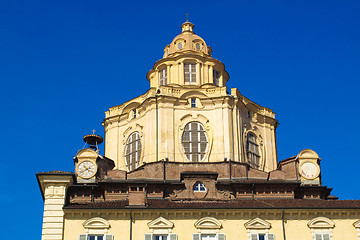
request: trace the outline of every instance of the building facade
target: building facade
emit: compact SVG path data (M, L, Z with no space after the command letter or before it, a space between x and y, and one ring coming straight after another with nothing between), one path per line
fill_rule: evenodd
M61 171L41 172L36 174L44 201L44 211L42 239L116 240L120 239L139 240L236 240L295 240L312 239L317 240L360 239L360 200L339 200L330 194L331 188L322 185L321 176L320 158L313 150L305 149L295 156L281 161L277 160L276 130L278 123L272 110L261 106L241 95L235 87L228 92L226 85L229 79L224 64L211 56L212 49L193 31L194 25L188 21L181 25L182 31L164 50L164 57L155 63L147 75L150 87L147 93L107 110L103 121L105 153L100 155L97 146L103 141L102 137L92 134L83 138L91 147L80 150L74 158L74 173Z

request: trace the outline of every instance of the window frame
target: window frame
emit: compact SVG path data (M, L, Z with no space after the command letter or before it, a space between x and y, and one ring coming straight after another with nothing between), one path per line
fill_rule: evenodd
M247 136L246 141L246 152L247 162L248 162L250 166L254 167L255 169L259 169L261 164L260 146L258 143L257 138L258 138L256 134L252 132L248 132L246 136Z
M331 240L331 234L328 232L320 233L316 232L313 234L314 238L312 239L317 240ZM329 236L327 237L329 238L324 238L325 235ZM320 238L317 238L317 236L320 236Z
M213 83L218 86L219 86L220 82L220 76L221 76L219 71L217 71L214 67L213 69Z
M129 170L127 171L132 171L136 169L140 164L141 155L142 151L142 146L140 133L137 131L133 132L128 136L128 137L126 141L125 150L125 155L124 153L126 168ZM132 138L133 135L136 135L136 137L134 141ZM133 146L135 146L135 151L132 151ZM131 148L128 153L128 147L132 147ZM132 155L136 154L135 155L135 156ZM131 137L131 141L130 139Z
M102 240L113 240L114 238L112 234L79 234L79 240L90 240L91 235L92 236L95 236L95 240L98 240L98 237L101 236L102 238Z
M199 162L203 160L206 156L207 151L209 146L209 140L207 134L207 133L203 124L197 121L190 121L185 125L181 138L181 143L183 151L187 159L192 162ZM191 127L193 123L196 123L196 130L193 130ZM188 140L184 140L186 133L188 136ZM202 152L202 144L205 144L205 147ZM197 136L195 140L192 139L193 136ZM205 141L202 141L202 138L205 138ZM196 158L198 159L195 159L195 155L197 155ZM190 127L187 129L188 125ZM188 151L185 149L188 148ZM194 150L198 150L197 152ZM188 143L188 146L184 146L187 145Z
M167 85L167 67L163 67L165 68L161 68L159 71L159 86L163 86Z
M193 192L206 192L206 190L207 190L205 186L202 182L199 181L197 182L193 185Z
M197 80L198 68L196 63L184 63L184 83L187 84L196 84L197 82ZM189 74L189 78L188 81L186 75ZM189 67L188 72L187 70L187 66Z
M260 235L264 236L263 240L275 240L275 234L271 233L257 232L259 233L250 233L250 240L260 240ZM269 239L269 236L273 236L273 237Z
M196 108L197 107L196 104L196 98L191 98L190 103L191 101L191 108Z
M144 240L152 240L156 240L156 236L166 236L166 239L158 239L161 240L177 240L177 234L173 233L145 233L144 236ZM150 236L150 239L149 238Z

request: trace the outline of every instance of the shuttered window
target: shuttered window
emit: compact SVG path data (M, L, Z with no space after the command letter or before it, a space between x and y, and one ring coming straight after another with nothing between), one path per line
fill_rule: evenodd
M131 171L137 168L139 165L141 153L141 147L140 134L137 132L133 132L128 138L126 144L125 156L126 164L128 171Z
M201 161L204 158L208 143L208 142L205 130L202 124L198 122L190 122L185 126L184 131L182 137L182 144L184 152L188 160L195 162Z
M331 240L330 235L329 233L315 233L314 236L314 240Z
M197 69L196 64L190 63L184 63L184 77L185 83L196 83L196 81Z
M177 234L170 233L172 234L145 234L144 236L144 240L177 240Z
M167 68L164 68L160 70L159 73L159 84L160 86L168 84L167 83Z
M247 158L249 165L257 169L260 167L260 158L259 145L257 144L257 140L255 135L252 133L248 133L247 138L247 147L246 145L247 152Z
M275 235L270 233L252 233L250 237L251 240L275 240Z
M113 240L113 235L111 234L100 235L80 234L79 236L79 240Z
M220 74L217 70L213 69L213 83L218 86L219 85L220 75Z
M192 240L225 240L225 234L221 233L213 234L209 234L195 233L194 235L193 233L193 236Z

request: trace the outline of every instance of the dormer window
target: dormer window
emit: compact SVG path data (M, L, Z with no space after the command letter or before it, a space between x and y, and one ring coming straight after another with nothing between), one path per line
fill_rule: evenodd
M213 83L218 86L219 85L220 75L220 74L217 70L213 69Z
M203 183L199 182L196 182L194 186L193 187L193 191L196 192L205 192L206 190L206 189Z
M162 86L167 84L167 68L164 68L160 70L159 73L159 86Z
M184 77L185 83L196 83L197 73L197 69L196 64L192 63L185 63L184 66Z

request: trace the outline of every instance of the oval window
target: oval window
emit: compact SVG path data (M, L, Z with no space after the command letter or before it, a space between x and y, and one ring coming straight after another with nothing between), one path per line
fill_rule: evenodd
M183 44L182 43L178 43L177 46L178 49L181 50L183 49Z
M184 131L182 137L182 144L184 152L188 160L195 162L201 161L204 157L205 156L208 143L207 135L203 126L200 122L190 122L185 126Z

